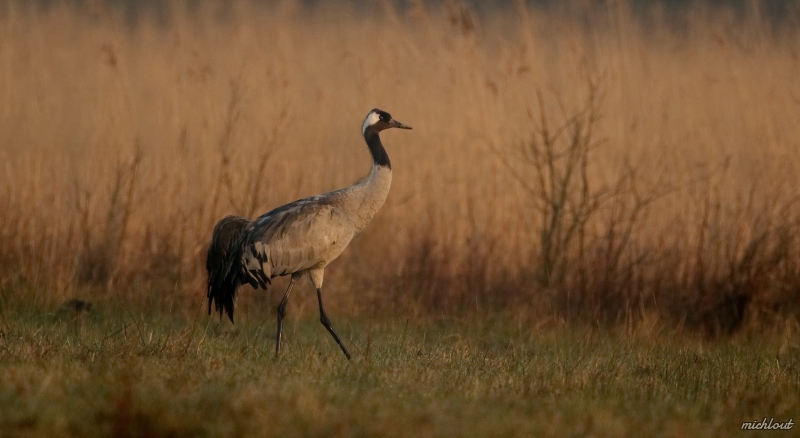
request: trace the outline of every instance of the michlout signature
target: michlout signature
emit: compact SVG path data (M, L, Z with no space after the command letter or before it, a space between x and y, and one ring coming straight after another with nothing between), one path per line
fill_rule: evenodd
M774 417L768 419L764 416L763 420L747 421L742 423L741 430L789 430L793 428L794 424L791 418L783 422L775 421Z

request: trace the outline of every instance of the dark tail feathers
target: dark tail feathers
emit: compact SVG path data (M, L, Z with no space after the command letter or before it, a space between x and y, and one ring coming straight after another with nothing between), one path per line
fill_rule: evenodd
M234 259L241 257L241 252L239 248L243 234L251 222L243 217L235 216L228 216L217 222L212 233L212 238L208 250L206 262L206 268L208 275L208 288L207 293L209 314L211 314L211 306L215 301L215 308L222 318L224 311L233 323L234 302L236 291L240 283L237 273L233 266L240 261Z

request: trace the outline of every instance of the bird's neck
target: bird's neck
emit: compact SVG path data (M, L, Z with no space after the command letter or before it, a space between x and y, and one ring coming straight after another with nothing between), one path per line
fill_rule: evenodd
M382 145L377 133L367 132L364 136L370 150L373 160L372 170L368 177L355 187L353 193L355 205L353 221L359 231L367 225L381 207L387 197L391 185L392 175L391 166L388 155Z
M384 166L391 170L391 163L388 155L381 142L378 132L369 129L363 134L373 159L374 166Z

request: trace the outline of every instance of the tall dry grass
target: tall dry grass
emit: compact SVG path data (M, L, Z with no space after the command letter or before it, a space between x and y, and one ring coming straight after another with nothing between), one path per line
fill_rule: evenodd
M792 26L773 27L756 13L738 15L723 9L691 8L677 17L657 8L637 17L624 2L570 4L550 10L517 7L476 13L463 3L428 5L421 0L402 10L385 3L307 7L290 0L268 6L247 2L172 3L159 15L143 10L135 20L105 3L58 3L40 9L25 2L5 2L0 13L0 280L5 296L44 305L74 296L124 300L171 311L194 312L204 293L203 252L215 221L228 213L255 216L287 201L352 184L369 170L369 158L358 130L361 119L373 106L385 109L415 130L383 135L396 170L391 195L374 221L327 272L328 303L337 314L381 311L444 315L466 312L512 313L528 320L698 328L710 334L735 332L739 327L797 327L800 263L797 240L800 121L799 34ZM244 293L245 307L262 310L274 304L276 294Z

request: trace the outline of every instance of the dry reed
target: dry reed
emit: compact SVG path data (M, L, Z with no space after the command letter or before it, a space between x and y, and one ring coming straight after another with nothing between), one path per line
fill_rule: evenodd
M797 167L800 109L798 33L790 27L774 28L758 15L695 7L676 18L656 9L635 17L625 2L577 3L553 11L518 7L476 13L464 4L425 5L399 10L384 2L359 11L352 7L305 7L291 0L268 6L247 2L200 2L191 7L172 2L158 17L143 12L134 20L105 3L78 6L63 2L40 8L12 0L0 12L0 156L0 284L15 297L49 305L75 296L145 303L160 309L193 312L203 293L202 257L214 222L226 214L257 215L285 202L351 184L368 171L369 159L358 130L361 118L376 105L416 128L409 136L383 136L396 171L392 193L375 221L328 270L328 302L335 313L402 310L414 314L510 312L536 318L636 327L652 319L717 334L734 332L745 323L758 329L797 320L798 309ZM276 300L261 293L243 293L246 306L261 310Z

